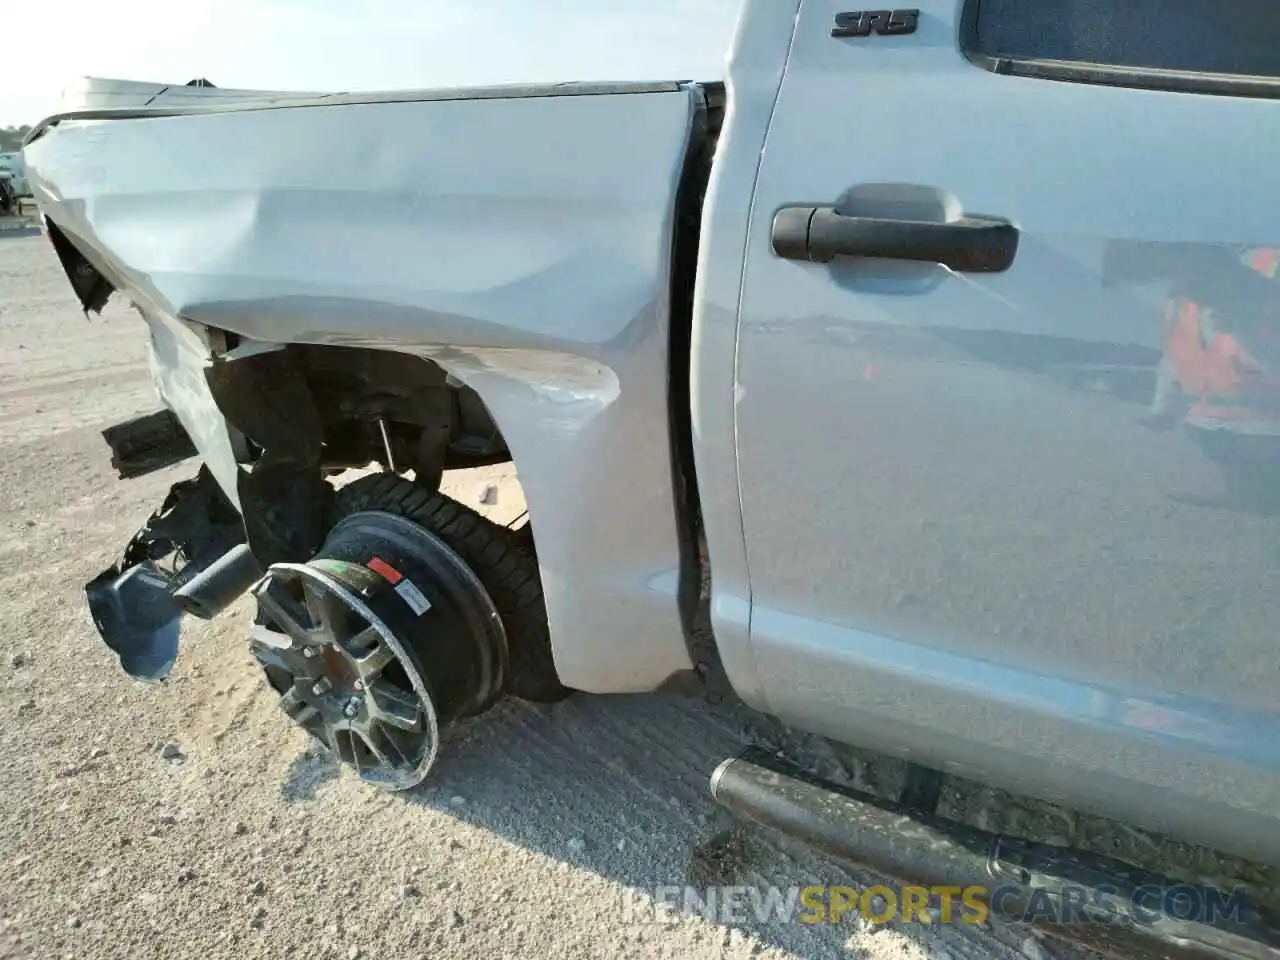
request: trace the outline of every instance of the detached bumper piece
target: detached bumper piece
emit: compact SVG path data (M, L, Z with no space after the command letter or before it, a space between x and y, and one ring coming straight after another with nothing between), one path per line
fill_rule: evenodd
M85 587L91 614L100 636L117 655L123 669L136 679L161 680L167 676L177 657L181 611L169 590L168 577L151 562L146 561L119 571L118 567L110 568Z
M135 478L176 464L196 455L196 447L179 420L170 410L166 409L112 426L102 431L102 436L112 450L111 464L121 479Z
M1231 910L1204 909L1210 897L1202 895L1199 908L1172 892L1202 889L1141 871L1124 863L1080 851L1007 838L933 816L813 777L778 761L767 752L753 749L720 765L711 777L711 793L722 806L748 819L796 837L833 856L867 867L909 884L966 891L966 899L979 892L991 916L1033 923L1053 936L1086 945L1105 954L1126 960L1155 960L1159 958L1232 958L1236 960L1277 960L1280 956L1280 933L1248 903L1243 891L1219 893Z
M130 541L120 561L94 578L84 589L98 634L117 655L124 670L137 679L156 681L166 678L177 658L181 616L186 613L205 619L213 617L251 587L263 574L247 544L242 519L205 467L194 479L174 484L162 505Z

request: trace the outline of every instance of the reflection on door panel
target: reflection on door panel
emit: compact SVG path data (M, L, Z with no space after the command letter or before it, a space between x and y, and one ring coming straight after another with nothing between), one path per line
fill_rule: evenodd
M1205 453L1224 471L1226 506L1264 512L1280 510L1280 348L1280 283L1277 279L1280 247L1191 247L1179 244L1112 242L1103 279L1118 284L1161 279L1167 284L1167 303L1162 341L1163 347L1149 412L1143 422L1155 430L1185 426Z

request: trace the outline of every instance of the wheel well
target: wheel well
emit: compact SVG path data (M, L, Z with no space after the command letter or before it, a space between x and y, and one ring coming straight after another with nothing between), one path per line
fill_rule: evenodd
M218 331L210 331L212 340L223 340L205 374L213 397L231 429L239 460L253 469L240 472L237 487L250 547L265 567L276 562L303 562L315 552L324 536L332 489L324 477L375 463L393 474L412 474L415 484L434 493L447 470L510 462L510 450L488 408L476 392L451 376L435 362L415 355L365 348L297 344L263 349Z
M246 435L249 460L269 444L270 430L253 430L235 422L231 411L244 400L276 406L305 398L314 414L305 418L318 443L321 469L328 473L375 463L399 473L412 471L423 486L438 488L440 471L509 462L510 450L487 406L474 390L457 380L431 360L413 355L369 348L298 344L213 365L222 388L216 393L223 412ZM299 424L293 415L288 426L296 435ZM229 356L235 356L237 343L230 342Z

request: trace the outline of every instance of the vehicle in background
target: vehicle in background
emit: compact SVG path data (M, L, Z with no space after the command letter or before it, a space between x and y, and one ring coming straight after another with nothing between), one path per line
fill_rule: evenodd
M13 195L19 198L32 196L29 181L25 173L25 166L20 152L0 153L0 179L7 180Z
M49 236L86 311L120 290L146 318L162 411L105 431L118 471L132 477L198 454L203 461L86 591L98 629L131 675L160 679L173 667L182 616L211 617L248 591L258 606L249 644L286 714L375 786L405 790L428 775L447 725L509 695L531 699L728 686L749 705L804 730L902 764L896 784L873 796L755 755L729 759L711 778L716 799L734 810L911 881L1014 885L1069 912L1083 888L1114 922L1053 929L1160 956L1277 957L1275 868L1280 865L1280 665L1275 634L1280 506L1240 490L1280 484L1276 438L1243 435L1274 418L1270 364L1280 296L1239 251L1275 247L1280 175L1260 147L1280 137L1280 23L1269 0L1189 5L1172 15L1159 0L928 0L915 10L848 12L833 0L746 0L724 82L663 81L315 95L89 80L24 146ZM519 531L497 526L439 492L445 470L513 460L531 519ZM1230 922L1149 894L1206 881L1250 896ZM977 783L1055 810L1048 823L1003 818L954 801ZM1160 390L1199 378L1202 405L1162 432ZM381 472L344 486L333 478L372 461ZM1196 304L1198 321L1168 330L1181 303ZM1125 825L1099 842L1097 822Z

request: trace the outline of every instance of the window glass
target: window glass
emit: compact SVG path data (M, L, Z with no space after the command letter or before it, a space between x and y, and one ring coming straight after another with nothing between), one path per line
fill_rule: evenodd
M971 0L974 35L969 38L969 52L995 58L1017 60L1056 60L1103 66L1280 78L1280 2L1276 0Z

